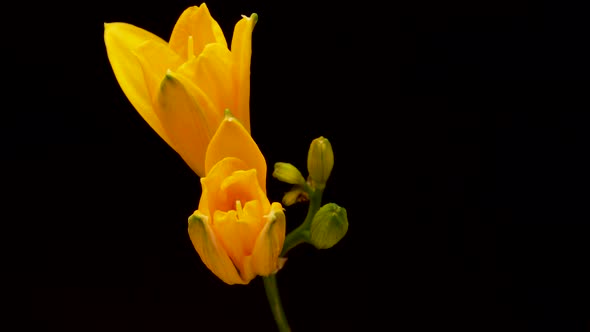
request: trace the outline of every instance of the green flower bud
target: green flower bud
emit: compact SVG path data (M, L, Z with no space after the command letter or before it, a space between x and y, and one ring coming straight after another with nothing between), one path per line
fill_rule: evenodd
M328 203L320 208L314 217L312 221L310 232L310 241L317 249L326 249L332 247L342 239L348 230L348 226L347 213L345 209L333 203Z
M276 178L280 181L292 184L301 185L305 184L305 179L297 168L291 164L282 162L277 162L274 166L274 171L272 176Z
M323 137L320 137L313 140L310 146L307 163L309 175L313 186L318 189L323 190L334 165L334 154L329 140Z

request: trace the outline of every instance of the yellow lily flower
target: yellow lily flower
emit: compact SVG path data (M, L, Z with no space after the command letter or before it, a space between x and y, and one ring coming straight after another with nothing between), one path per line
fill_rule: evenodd
M148 124L172 147L199 176L205 176L205 155L207 147L223 118L225 109L230 109L248 131L250 131L249 112L251 45L252 32L257 19L257 14L242 18L235 26L230 51L221 28L211 16L205 3L200 6L190 7L184 11L176 23L168 43L150 32L127 23L105 23L104 38L108 57L118 82L131 103Z
M264 157L249 133L236 118L227 114L212 139L206 153L205 169L207 176L201 178L202 192L198 208L189 219L188 229L190 238L195 248L205 265L217 276L228 284L247 284L258 275L267 276L277 271L285 261L278 257L284 244L286 227L284 211L280 203L270 203L266 195L266 163Z

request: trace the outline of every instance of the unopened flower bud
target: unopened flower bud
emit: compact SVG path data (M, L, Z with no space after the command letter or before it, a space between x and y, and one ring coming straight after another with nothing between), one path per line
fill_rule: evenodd
M297 168L291 164L282 162L277 162L274 166L274 171L272 176L276 178L280 181L292 184L301 185L305 184L305 179Z
M318 189L323 190L334 165L334 154L329 140L323 137L320 137L313 140L309 148L307 164L309 173L313 186Z
M320 208L314 217L312 221L310 232L310 241L317 249L326 249L331 247L338 243L345 235L348 229L347 210L333 203L328 203Z

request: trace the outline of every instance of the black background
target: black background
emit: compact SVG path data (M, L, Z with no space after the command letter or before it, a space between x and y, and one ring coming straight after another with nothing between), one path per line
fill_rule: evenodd
M208 1L207 5L229 39L240 14L260 14L253 36L251 105L252 132L271 168L278 161L290 162L304 170L309 141L323 135L332 141L336 163L324 198L347 208L350 226L348 235L333 249L320 251L305 245L295 248L277 279L285 308L293 331L434 331L590 331L589 264L588 167L588 25L586 8L556 1L425 2L345 2ZM186 232L186 218L196 209L200 193L199 179L138 115L119 88L107 59L103 39L103 22L131 22L167 40L180 13L195 2L175 0L158 2L122 1L24 3L5 6L2 23L4 76L1 165L5 208L5 274L14 277L7 287L16 291L15 303L22 330L53 331L276 331L259 277L246 286L227 286L208 271L196 254ZM287 207L288 229L294 228L305 215L305 206ZM276 202L289 187L269 177L268 194Z

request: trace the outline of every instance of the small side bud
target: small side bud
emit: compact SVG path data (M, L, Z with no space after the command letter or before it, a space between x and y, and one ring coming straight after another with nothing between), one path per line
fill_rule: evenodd
M299 185L303 185L305 182L305 180L300 172L296 167L289 163L277 162L274 166L274 170L272 176L276 178L280 181L292 184Z
M288 206L290 206L296 203L300 202L304 202L308 200L310 200L309 199L306 192L304 191L302 187L298 186L294 186L294 188L285 194L282 200L283 205Z
M333 203L328 203L320 208L314 217L312 221L310 232L310 241L317 249L326 249L331 247L338 243L345 235L348 229L347 213L345 209Z
M312 185L316 188L322 190L324 189L333 167L334 163L334 154L329 140L323 137L320 137L313 140L309 148L307 164L308 170Z

